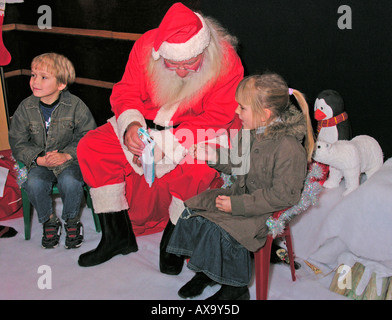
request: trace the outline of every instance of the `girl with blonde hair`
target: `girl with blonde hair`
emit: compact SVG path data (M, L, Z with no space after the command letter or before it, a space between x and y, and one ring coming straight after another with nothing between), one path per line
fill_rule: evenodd
M234 299L249 299L248 285L251 278L252 269L250 252L255 252L264 246L268 233L267 220L274 212L296 205L300 199L307 171L307 166L313 151L314 141L308 106L302 93L297 90L289 89L283 78L275 73L245 77L239 84L236 91L236 100L239 104L236 111L240 118L243 126L232 149L221 149L214 155L201 145L194 149L194 157L201 160L213 160L217 162L209 165L226 174L237 173L235 183L228 189L211 189L186 201L186 207L176 226L167 249L171 253L190 257L188 267L196 272L195 276L179 290L179 295L184 298L199 296L208 285L221 284L221 289L209 299L219 300ZM292 93L300 105L300 110L289 100ZM242 164L232 160L242 158ZM243 170L237 170L240 165Z

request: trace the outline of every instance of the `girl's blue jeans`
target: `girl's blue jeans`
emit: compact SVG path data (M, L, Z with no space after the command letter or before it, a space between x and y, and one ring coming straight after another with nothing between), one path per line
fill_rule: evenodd
M54 184L56 183L63 203L63 209L61 218L65 221L76 217L79 213L80 208L83 196L83 189L84 181L79 166L76 164L72 164L63 170L57 178L52 171L45 167L39 166L31 168L27 175L27 179L22 186L28 195L30 201L36 210L38 217L38 221L42 223L46 222L54 212L52 194L52 189Z

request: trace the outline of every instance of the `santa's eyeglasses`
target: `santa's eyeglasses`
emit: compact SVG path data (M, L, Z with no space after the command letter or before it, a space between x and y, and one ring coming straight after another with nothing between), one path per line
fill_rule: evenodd
M181 62L164 59L164 64L167 69L172 70L174 71L179 69L184 70L191 72L198 72L200 69L202 62L202 56L199 56L199 57Z

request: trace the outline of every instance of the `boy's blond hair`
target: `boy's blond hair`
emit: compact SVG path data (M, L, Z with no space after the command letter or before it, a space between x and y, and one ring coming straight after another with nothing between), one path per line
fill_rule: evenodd
M75 81L75 70L73 65L71 61L63 55L55 53L45 53L38 56L33 59L31 65L31 69L35 68L39 68L46 69L50 73L54 75L59 83L66 84L66 85L71 84Z

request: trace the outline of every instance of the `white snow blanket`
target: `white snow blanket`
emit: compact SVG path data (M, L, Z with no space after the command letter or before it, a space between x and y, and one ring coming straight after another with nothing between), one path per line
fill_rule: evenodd
M357 290L364 290L373 271L381 282L383 277L392 277L392 159L390 157L375 174L366 181L362 181L360 187L345 197L343 195L345 184L344 179L338 188L332 189L326 189L321 193L318 205L311 208L291 224L295 252L298 257L327 265L333 269L342 263L351 266L357 261L365 265L365 272Z

